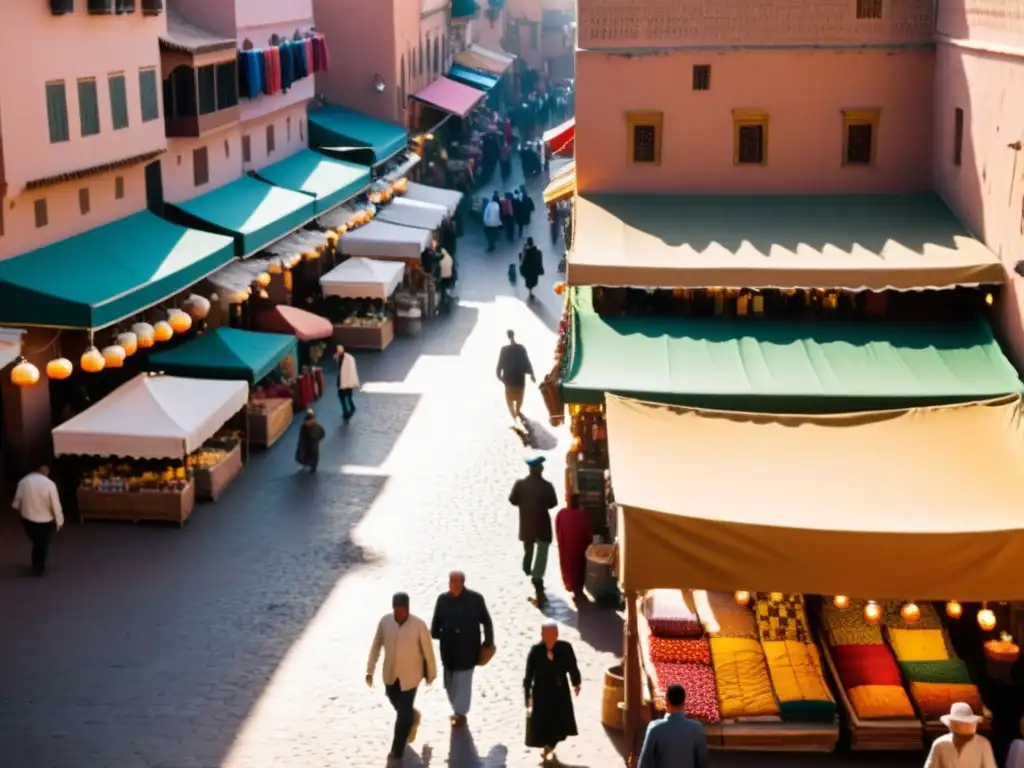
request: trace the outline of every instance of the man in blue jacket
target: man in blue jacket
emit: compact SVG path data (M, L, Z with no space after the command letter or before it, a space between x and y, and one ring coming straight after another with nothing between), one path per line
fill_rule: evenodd
M700 723L685 716L684 711L686 692L682 685L672 683L666 691L666 705L667 713L664 718L650 723L647 730L638 763L638 768L709 768L710 764L706 737Z

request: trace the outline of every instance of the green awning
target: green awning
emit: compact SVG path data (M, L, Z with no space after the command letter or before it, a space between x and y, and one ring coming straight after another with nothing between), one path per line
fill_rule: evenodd
M324 213L360 193L371 183L369 167L340 160L333 159L313 150L304 149L290 157L262 169L256 173L262 179L279 187L313 196L315 200L315 210L317 214Z
M243 176L233 182L193 199L169 206L188 216L188 222L206 226L224 234L232 235L235 239L235 253L239 256L250 255L302 226L316 216L315 200L309 195L275 186L248 176Z
M311 147L336 149L346 147L362 147L372 149L375 165L384 162L407 147L407 132L398 125L381 121L337 105L326 105L308 112L309 142Z
M293 356L293 363L297 363L297 343L294 335L288 335L248 331L222 327L185 342L179 346L152 354L149 359L151 368L173 375L201 378L246 380L251 384L257 383L271 373L286 356Z
M499 83L500 77L492 74L479 71L457 64L453 64L446 77L484 91L490 91Z
M22 255L0 262L0 323L16 325L36 325L81 329L99 329L117 322L184 290L234 259L234 247L231 238L173 224L149 212L144 211Z
M607 392L653 401L704 408L775 413L813 413L896 408L963 402L1021 392L1024 386L997 343L988 322L980 315L968 321L905 323L895 321L783 322L750 318L602 317L591 311L577 310L572 316L573 332L562 393L567 403L600 403Z

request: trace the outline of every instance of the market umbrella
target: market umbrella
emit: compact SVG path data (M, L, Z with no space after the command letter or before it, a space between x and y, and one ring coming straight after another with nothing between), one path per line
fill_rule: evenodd
M332 337L333 329L331 322L327 319L302 309L286 305L278 305L258 314L255 320L255 324L259 329L270 332L294 335L300 341L311 341Z

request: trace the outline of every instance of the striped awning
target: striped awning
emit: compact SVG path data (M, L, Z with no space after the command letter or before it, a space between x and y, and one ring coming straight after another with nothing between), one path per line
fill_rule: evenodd
M575 161L569 163L555 173L543 192L543 199L545 204L557 203L574 195L576 190L576 184Z

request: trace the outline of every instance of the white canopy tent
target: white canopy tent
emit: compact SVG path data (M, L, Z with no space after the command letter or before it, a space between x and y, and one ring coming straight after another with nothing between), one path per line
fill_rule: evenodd
M454 190L450 190L410 181L403 199L432 203L443 206L447 209L449 215L455 215L464 193Z
M403 280L405 266L399 261L383 261L359 257L354 257L345 261L320 278L324 296L351 299L372 299L387 300Z
M421 254L432 242L432 231L425 229L388 223L374 219L367 224L347 233L339 239L339 243L342 253L348 256L357 256L377 258L410 260L419 258Z
M52 433L55 455L84 455L128 457L138 459L158 459L181 458L197 449L248 402L248 384L243 381L226 381L140 374L85 411L54 429Z
M434 230L438 229L448 215L447 209L444 205L417 200L405 199L400 197L394 199L391 203L378 209L376 219L380 221L402 225Z

